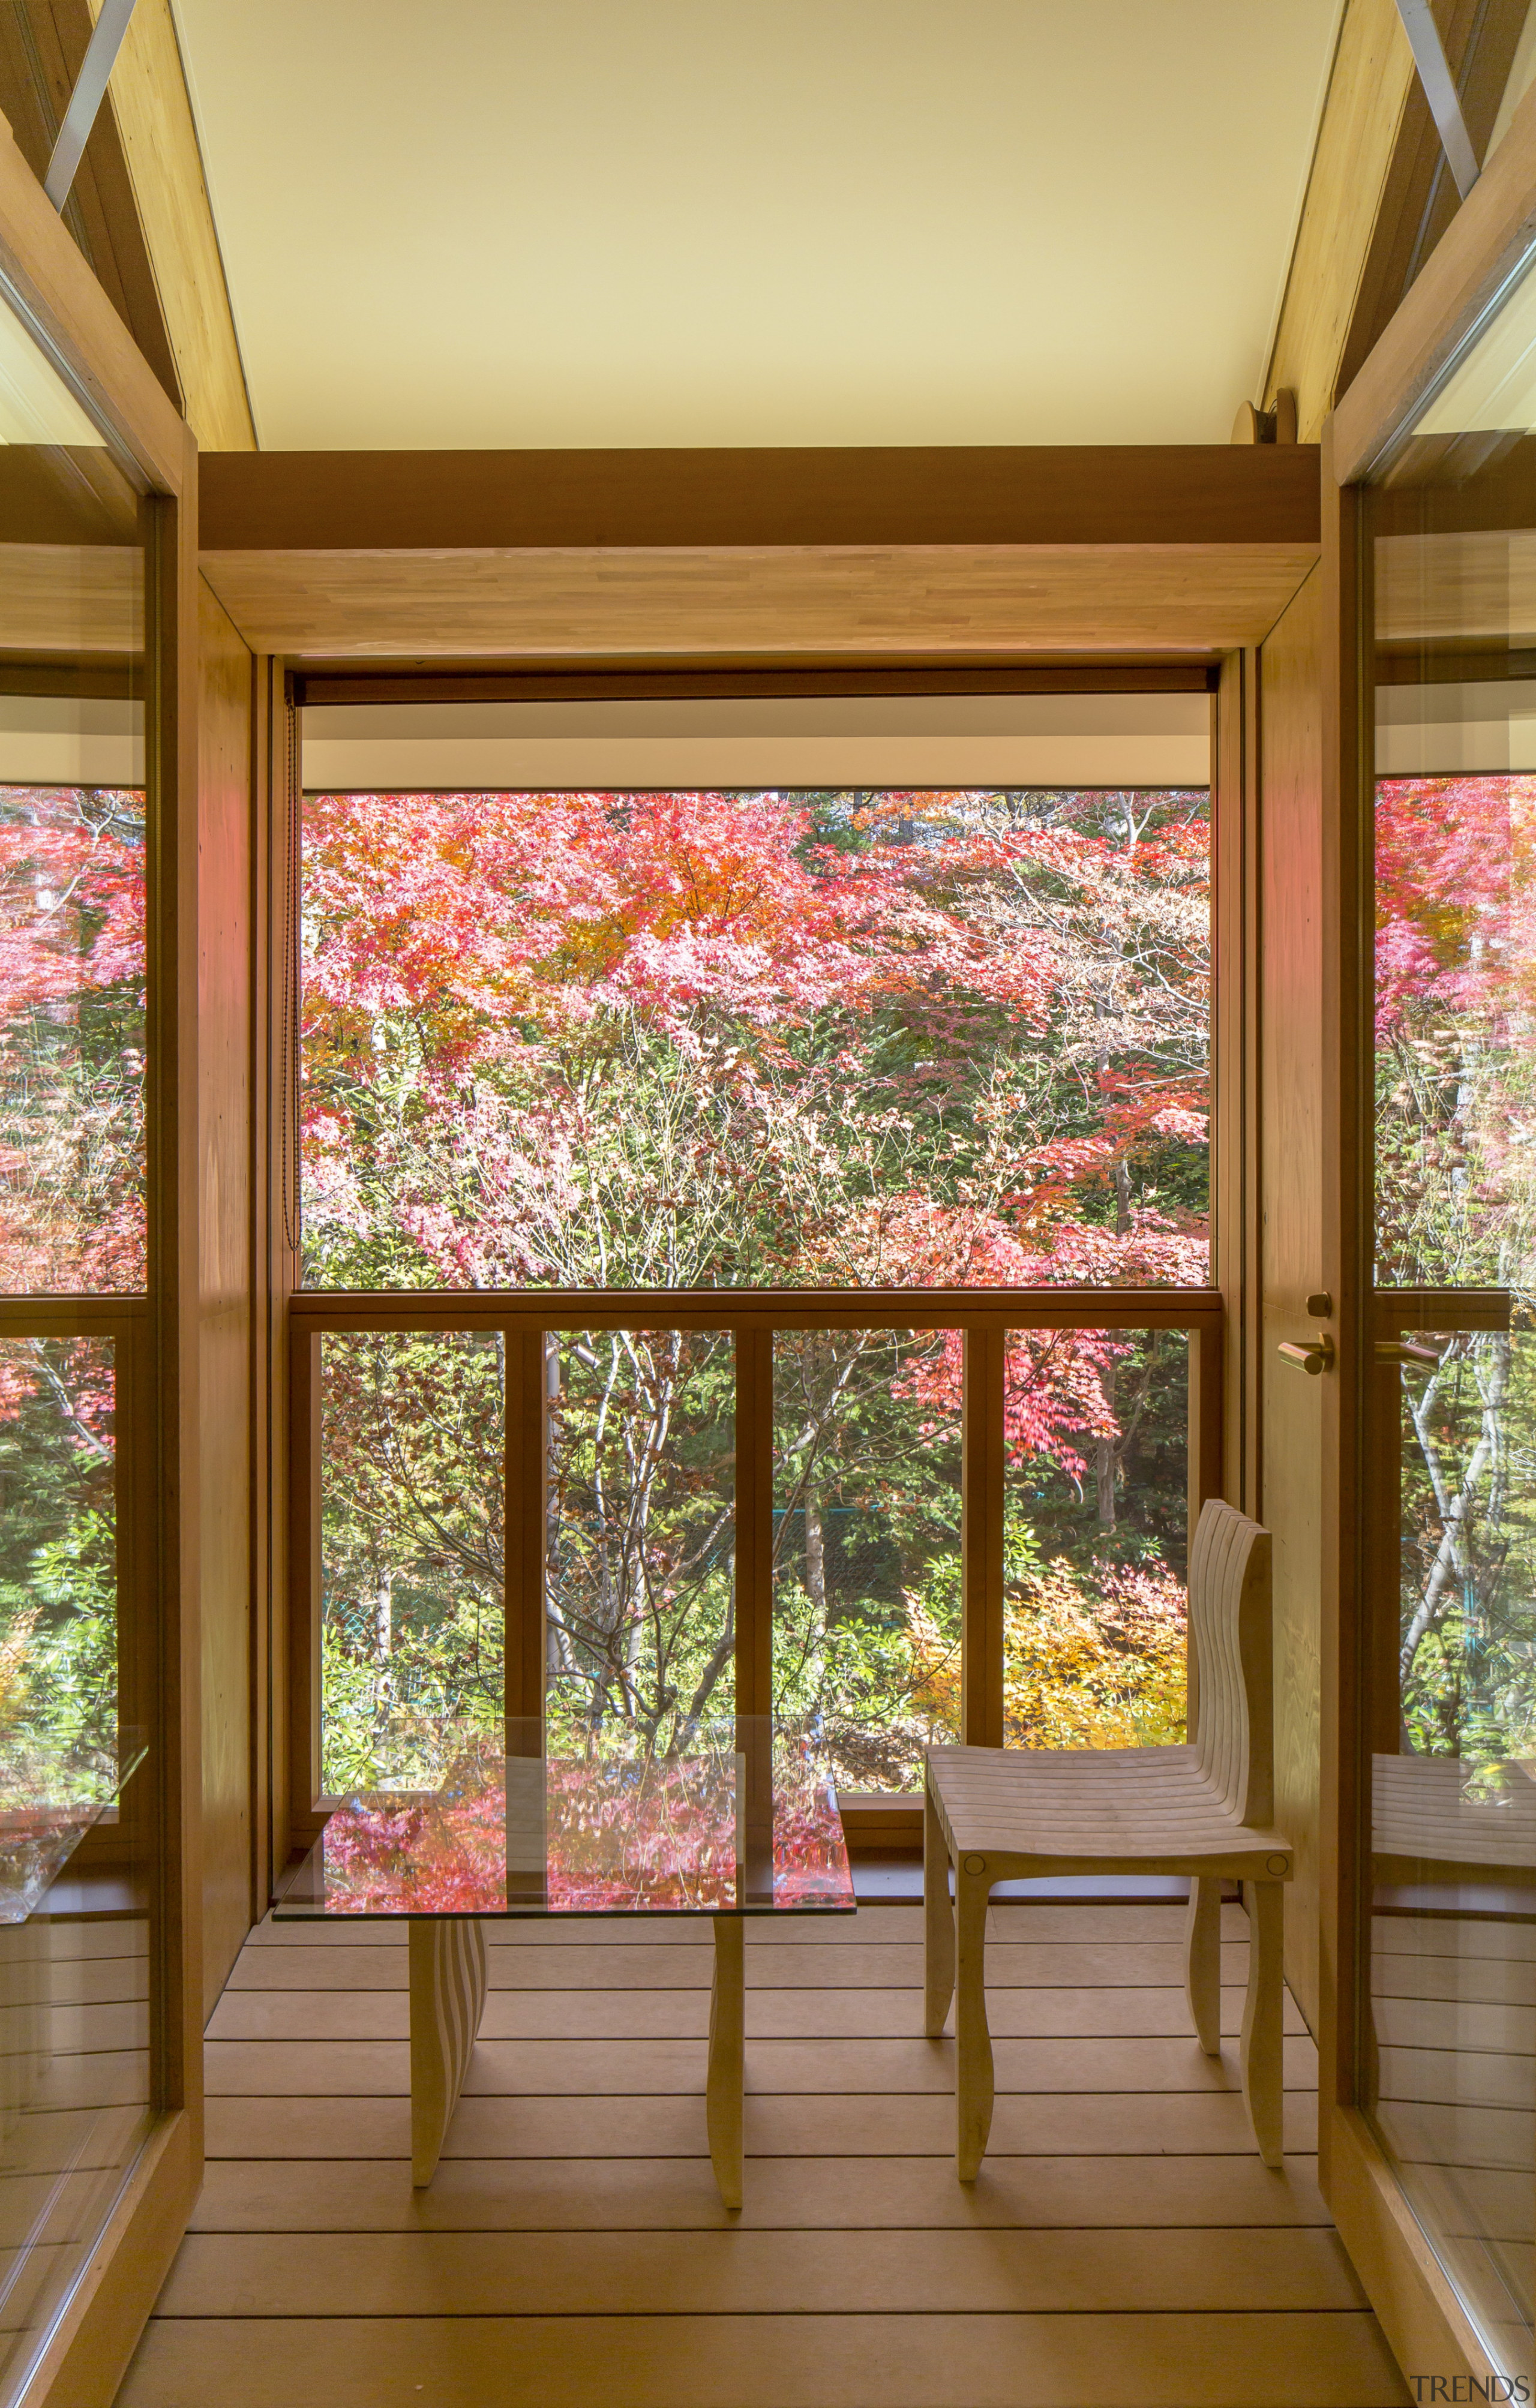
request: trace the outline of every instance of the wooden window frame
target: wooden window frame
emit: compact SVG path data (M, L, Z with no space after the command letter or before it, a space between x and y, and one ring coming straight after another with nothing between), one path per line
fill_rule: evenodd
M598 1291L295 1292L288 1303L289 1493L289 1838L294 1851L313 1843L331 1804L321 1787L320 1612L321 1342L326 1333L500 1332L506 1342L506 1712L541 1715L544 1685L543 1560L547 1409L543 1370L546 1336L573 1328L707 1329L731 1333L736 1346L736 1700L740 1714L770 1712L772 1637L772 1338L782 1329L960 1330L964 1345L961 1490L962 1591L962 1736L969 1744L1003 1744L1004 1350L1008 1331L1065 1328L1178 1329L1189 1334L1189 1521L1223 1486L1225 1305L1216 1288L1098 1289L973 1289ZM921 1803L912 1797L856 1795L845 1801L854 1844L915 1844Z

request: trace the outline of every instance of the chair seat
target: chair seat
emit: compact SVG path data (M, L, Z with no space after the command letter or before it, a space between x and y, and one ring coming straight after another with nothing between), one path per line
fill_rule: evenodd
M930 1748L927 1758L930 1790L952 1858L973 1855L1049 1874L1103 1870L1205 1874L1220 1870L1234 1879L1285 1879L1291 1872L1289 1842L1274 1829L1245 1826L1227 1809L1201 1770L1194 1745L1105 1751L1012 1750L955 1745Z

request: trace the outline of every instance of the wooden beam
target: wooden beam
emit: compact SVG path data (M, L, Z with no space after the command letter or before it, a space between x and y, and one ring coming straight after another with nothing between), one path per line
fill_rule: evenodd
M199 466L204 551L242 553L587 549L955 546L1309 546L1319 543L1318 465L1313 447L1145 446L262 452L225 456L206 448Z
M1341 484L1360 479L1425 396L1469 329L1536 246L1536 93L1535 88L1523 98L1493 158L1338 406L1333 422L1333 473Z
M783 666L873 655L1082 654L1096 648L1183 654L1226 651L1261 640L1315 562L1313 542L1047 546L934 544L877 547L350 552L213 552L203 555L207 579L251 648L304 659L388 659L422 665L435 657L651 656L765 655Z
M52 344L69 361L88 398L105 423L112 425L147 484L160 492L179 493L187 466L184 433L179 415L6 128L0 126L0 273Z
M1278 391L1289 389L1297 397L1299 433L1304 441L1315 441L1333 401L1408 102L1416 86L1413 56L1393 0L1347 0L1264 389L1268 405Z
M107 104L116 123L183 398L185 417L200 445L228 451L253 450L256 441L233 315L169 0L137 0L110 80ZM100 0L90 0L93 20Z

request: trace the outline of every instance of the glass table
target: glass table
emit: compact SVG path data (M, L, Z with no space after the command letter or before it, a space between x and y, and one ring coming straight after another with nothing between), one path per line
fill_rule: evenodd
M451 1725L425 1734L421 1750L423 1785L361 1791L333 1807L321 1837L281 1886L273 1919L323 1921L370 1916L409 1922L412 2183L430 2183L462 2086L483 2006L486 1983L485 1920L530 1917L711 1917L715 1946L705 2099L711 2158L725 2204L739 2209L742 2194L744 2040L744 1922L747 1917L854 1913L854 1889L835 1795L804 1740L754 1716L687 1733L674 1752L650 1752L626 1726L550 1740L538 1720L512 1721L490 1733Z

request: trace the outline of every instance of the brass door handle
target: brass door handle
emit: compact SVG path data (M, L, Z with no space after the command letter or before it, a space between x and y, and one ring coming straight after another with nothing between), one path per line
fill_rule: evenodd
M1333 1368L1335 1351L1332 1339L1324 1333L1315 1340L1300 1343L1285 1342L1279 1343L1278 1352L1285 1360L1312 1376L1318 1376Z
M1428 1345L1408 1341L1392 1341L1378 1340L1374 1349L1378 1361L1403 1364L1410 1363L1439 1369L1443 1358L1440 1351Z

